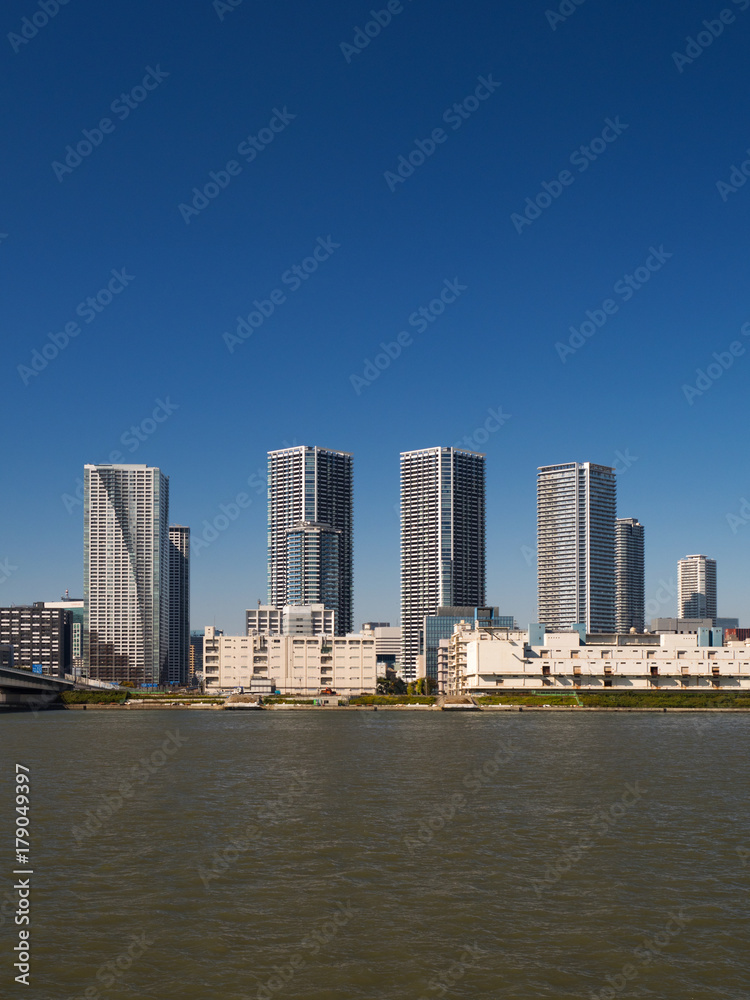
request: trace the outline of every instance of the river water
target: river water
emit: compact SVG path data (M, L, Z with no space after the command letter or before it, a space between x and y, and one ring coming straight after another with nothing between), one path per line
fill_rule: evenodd
M0 994L38 1000L119 998L303 998L309 1000L632 997L665 1000L746 1000L750 994L748 947L750 716L738 714L673 714L358 712L68 711L0 717L3 894L12 887L12 764L31 767L32 886L30 990L13 982L12 946L18 940L8 905L3 912Z

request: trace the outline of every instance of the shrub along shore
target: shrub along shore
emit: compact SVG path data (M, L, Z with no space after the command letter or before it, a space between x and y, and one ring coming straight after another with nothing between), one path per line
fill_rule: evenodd
M650 691L627 693L512 693L474 698L464 706L454 706L449 710L474 709L490 711L533 709L656 711L661 710L697 710L750 711L750 692L726 692ZM85 707L115 709L164 708L224 708L228 699L217 695L167 694L142 694L137 691L64 691L55 707L73 709ZM262 698L263 709L371 709L435 709L440 708L437 697L409 695L363 695L347 700L342 698L339 705L332 704L320 705L312 698L295 698L290 695Z

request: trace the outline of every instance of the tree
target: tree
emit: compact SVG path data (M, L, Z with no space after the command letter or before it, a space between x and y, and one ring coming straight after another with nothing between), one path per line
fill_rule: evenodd
M401 695L407 693L407 687L405 683L401 678L393 677L379 677L377 680L377 694L382 695Z
M435 680L428 677L424 677L410 683L407 690L409 695L429 696L436 692L438 686Z

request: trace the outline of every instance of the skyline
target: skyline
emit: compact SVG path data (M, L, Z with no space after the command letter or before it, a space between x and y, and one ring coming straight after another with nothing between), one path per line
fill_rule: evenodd
M225 533L194 557L192 623L241 631L244 609L265 596L266 451L309 441L357 455L355 483L354 620L399 620L398 455L403 451L469 442L487 457L487 600L523 622L536 619L535 469L540 465L587 460L618 467L618 512L647 526L646 601L675 586L659 614L676 613L676 562L690 552L708 552L720 566L719 613L747 620L750 602L742 539L750 536L750 491L733 443L747 408L744 373L750 325L745 269L750 186L740 184L750 136L731 99L743 90L750 17L734 2L735 21L691 63L674 59L717 13L707 0L664 11L641 0L619 10L586 3L552 25L542 6L477 4L469 13L442 0L427 10L409 2L367 45L346 53L373 5L300 9L291 21L281 9L189 3L177 15L136 0L126 11L67 5L32 37L7 49L3 71L20 98L4 110L10 153L3 166L7 200L0 225L0 256L6 279L5 422L20 430L7 439L0 539L0 602L17 604L82 592L81 502L75 493L84 465L124 459L163 468L172 480L173 520L199 530L244 491L253 501ZM93 148L63 172L67 148L91 141ZM24 12L6 13L7 32L18 32ZM31 442L52 441L42 456Z
M211 524L204 522L202 535L192 533L190 526L174 524L170 511L169 524L169 536L171 541L173 530L187 531L192 537L190 547L190 576L189 589L191 593L194 586L193 574L195 553L212 547L214 542L222 538L224 533L231 533L237 519L252 506L252 499L247 493L241 492L231 502L220 505L218 513ZM647 588L645 600L645 623L648 630L652 618L680 617L679 600L679 570L681 565L691 559L706 558L705 556L679 556L675 577L668 580L662 578L656 592L649 597ZM258 598L257 602L248 601L242 611L242 627L235 632L220 624L216 626L227 634L245 634L245 613L257 603L266 606L267 599ZM123 468L159 471L169 485L169 476L164 470L135 463L125 463ZM737 617L742 619L742 614L727 613L722 604L720 588L717 592L717 615L724 618ZM293 446L299 450L308 449L334 454L346 454L351 460L355 457L350 453L343 453L315 445ZM11 601L11 605L29 605L39 600L49 601L53 599L47 596L30 599L26 601ZM505 611L500 607L500 613L513 615L519 621L519 628L525 619L517 614L512 608ZM627 517L620 517L618 510L617 523L634 520L642 531L644 526L638 520ZM192 612L189 624L190 630L206 627L197 623ZM527 625L541 619L537 608L537 613L529 616ZM356 489L354 511L355 511L353 536L356 542L357 531L356 522ZM360 618L355 616L352 627L353 631L359 631ZM400 614L391 619L392 624L402 623ZM551 467L543 466L537 469L538 476ZM527 548L523 553L525 559L530 558L531 550ZM401 453L400 460L403 469L403 458L411 453ZM708 556L708 561L715 566L718 561ZM425 452L435 451L434 447L419 450ZM648 566L648 546L646 546L646 566ZM354 604L356 608L356 585L354 591ZM236 614L236 609L232 608L231 615ZM269 458L276 453L268 452ZM482 458L486 457L481 453L477 453ZM599 463L589 463L597 467ZM578 463L582 468L585 463ZM440 450L444 446L436 446ZM487 570L492 568L487 564ZM266 577L268 587L268 573ZM570 463L558 463L564 465Z

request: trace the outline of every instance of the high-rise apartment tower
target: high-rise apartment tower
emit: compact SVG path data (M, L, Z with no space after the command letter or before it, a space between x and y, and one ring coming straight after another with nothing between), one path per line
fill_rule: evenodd
M190 651L189 647L190 627L190 528L182 525L170 525L169 530L169 545L170 555L169 574L170 578L169 593L169 635L168 680L170 684L187 685L190 674Z
M537 486L538 541L538 619L550 631L569 628L576 624L585 624L587 632L613 632L615 627L615 548L616 484L614 468L588 463L569 463L539 468Z
M639 633L643 633L645 625L644 544L644 529L637 519L619 517L616 521L615 534L616 619L616 629L618 633L629 632L632 627Z
M168 532L169 480L159 469L140 465L85 465L84 470L84 662L89 677L96 679L156 684L166 682L169 638L169 581L170 553Z
M352 631L352 454L316 447L296 446L268 452L268 604L278 608L293 605L324 604L336 611L337 634L344 635Z
M703 555L690 555L678 561L678 571L679 617L683 619L709 618L715 623L717 616L717 588L716 561Z
M415 678L424 619L442 606L483 606L485 599L485 455L466 450L445 446L401 453L401 594L402 616L402 669L406 678Z

